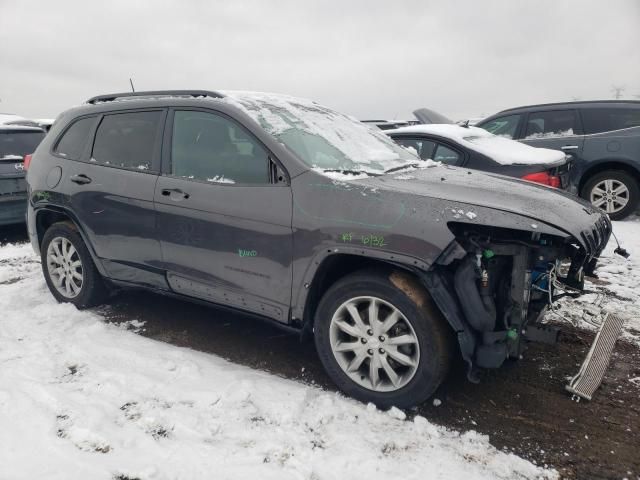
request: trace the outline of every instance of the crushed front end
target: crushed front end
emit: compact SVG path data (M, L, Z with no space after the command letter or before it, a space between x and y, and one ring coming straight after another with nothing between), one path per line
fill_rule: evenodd
M457 333L462 355L469 365L469 379L477 381L477 368L498 368L508 358L520 358L526 345L525 338L547 340L553 333L538 325L549 305L564 295L579 296L584 290L584 276L593 270L598 257L606 245L612 232L611 224L605 214L596 213L592 224L576 235L557 235L541 232L532 227L532 231L453 222L448 225L455 238L431 270L423 275L423 280L434 299Z

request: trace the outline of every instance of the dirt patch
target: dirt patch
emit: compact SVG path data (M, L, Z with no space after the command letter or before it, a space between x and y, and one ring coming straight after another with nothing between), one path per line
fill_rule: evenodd
M408 413L422 415L435 423L459 430L473 429L490 436L491 444L542 465L553 466L566 478L613 479L640 478L640 457L637 446L640 442L640 386L630 380L640 377L640 348L619 341L603 385L596 393L593 402L573 402L564 389L568 377L576 374L593 338L592 334L563 325L559 343L555 346L531 344L522 361L508 363L501 369L486 372L478 386L467 382L463 365L458 365L434 396L432 400ZM297 337L248 316L188 303L143 292L131 292L115 297L110 305L99 310L112 322L136 320L146 322L142 335L221 356L234 362L333 390L335 388L322 369L312 342L301 343Z

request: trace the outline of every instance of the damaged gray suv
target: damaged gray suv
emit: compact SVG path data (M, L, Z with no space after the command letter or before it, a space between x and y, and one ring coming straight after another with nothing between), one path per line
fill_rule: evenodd
M442 382L455 355L464 358L470 380L477 380L479 369L500 367L508 358L520 358L529 335L561 288L578 295L583 287L583 276L608 242L612 226L603 211L559 191L507 177L421 161L380 132L314 102L281 95L242 92L164 91L101 95L61 115L30 161L27 176L29 188L28 228L34 249L41 255L44 276L54 298L84 308L103 302L113 288L133 287L234 308L257 315L313 337L321 362L340 389L353 397L382 406L410 407L427 399Z

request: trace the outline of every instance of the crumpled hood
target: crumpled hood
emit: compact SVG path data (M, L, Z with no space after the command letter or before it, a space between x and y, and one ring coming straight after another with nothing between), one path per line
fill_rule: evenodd
M439 166L389 174L360 180L356 182L373 188L388 189L398 192L451 201L495 209L520 215L542 222L568 233L578 239L583 231L592 229L594 225L604 214L583 200L563 191L501 175L447 166Z

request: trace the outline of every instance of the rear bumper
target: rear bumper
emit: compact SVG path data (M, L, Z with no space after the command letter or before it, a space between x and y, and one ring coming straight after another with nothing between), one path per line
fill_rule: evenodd
M24 223L26 219L27 201L26 191L25 193L6 195L0 195L0 226L5 225Z

